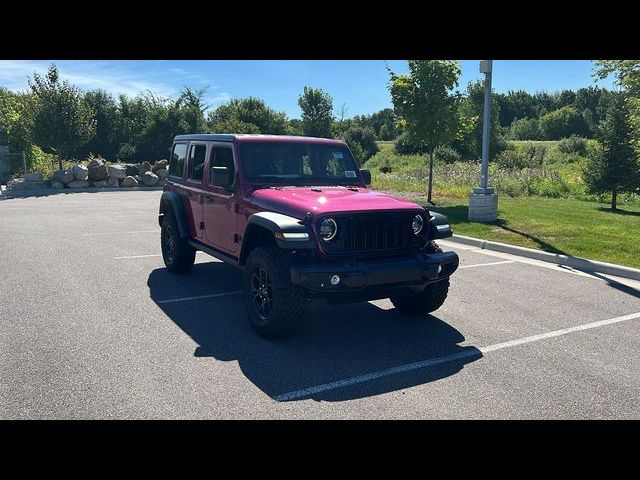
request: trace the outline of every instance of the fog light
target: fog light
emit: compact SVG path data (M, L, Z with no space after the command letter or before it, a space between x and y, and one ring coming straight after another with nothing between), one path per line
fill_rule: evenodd
M443 269L442 265L440 263L438 266L437 273L440 274L442 273Z
M330 282L332 286L335 286L339 284L341 279L339 275L334 275L330 277Z

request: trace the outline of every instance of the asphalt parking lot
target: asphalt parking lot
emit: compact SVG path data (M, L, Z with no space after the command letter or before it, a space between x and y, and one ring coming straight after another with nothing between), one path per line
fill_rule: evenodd
M299 333L285 341L270 342L257 337L247 322L240 294L241 272L198 252L195 270L183 277L166 272L160 254L157 209L161 191L62 194L0 201L0 418L86 419L105 418L357 419L362 418L519 418L640 419L640 282L589 275L539 262L442 242L444 248L458 251L462 267L454 274L447 303L432 315L417 318L398 313L387 300L337 307L316 300L307 304L307 320Z

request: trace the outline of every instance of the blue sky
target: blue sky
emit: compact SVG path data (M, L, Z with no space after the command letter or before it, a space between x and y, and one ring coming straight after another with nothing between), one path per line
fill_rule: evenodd
M212 61L198 60L99 60L73 60L55 61L63 78L83 89L103 89L113 93L122 93L132 96L149 89L166 96L175 96L183 86L198 88L208 85L207 101L213 107L230 99L252 96L263 98L271 107L285 111L290 118L298 118L300 114L296 99L305 85L324 89L333 97L335 111L345 104L348 116L371 113L392 105L387 88L388 76L383 60L343 60L331 61L309 60ZM498 60L494 62L493 87L498 92L523 89L530 92L543 91L553 92L568 88L574 89L595 84L592 75L592 62L580 60ZM51 61L21 60L0 60L0 86L19 91L27 88L27 78L35 71L44 73ZM481 77L478 60L463 60L459 90L464 91L468 82ZM390 62L392 69L400 74L407 71L407 62L395 60ZM596 85L613 88L612 80L608 79Z

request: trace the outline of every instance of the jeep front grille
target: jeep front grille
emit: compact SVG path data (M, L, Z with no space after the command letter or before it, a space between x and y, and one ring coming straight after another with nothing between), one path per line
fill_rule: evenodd
M416 212L399 212L388 212L365 214L355 214L347 216L328 216L335 219L338 227L338 232L334 241L322 241L323 247L328 254L347 254L402 250L422 245L425 241L423 235L417 236L413 235L411 228L412 219Z

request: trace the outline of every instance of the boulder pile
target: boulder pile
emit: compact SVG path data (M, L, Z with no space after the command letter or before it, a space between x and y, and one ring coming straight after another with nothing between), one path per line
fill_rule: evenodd
M76 164L72 168L55 171L53 175L49 180L49 187L56 189L61 189L65 188L74 189L91 187L96 188L112 187L127 188L142 186L161 186L165 184L168 176L168 160L159 160L152 165L147 161L136 164L130 163L126 164L112 163L107 165L106 160L102 158L92 158L86 166L80 163ZM47 184L40 173L28 173L24 181L36 183L46 188Z

